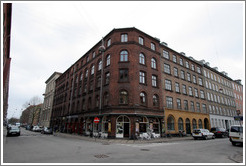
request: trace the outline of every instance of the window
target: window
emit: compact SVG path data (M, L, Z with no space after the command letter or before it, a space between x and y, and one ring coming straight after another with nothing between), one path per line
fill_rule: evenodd
M181 118L179 118L178 123L178 129L179 131L183 131L184 130L183 125L183 119Z
M188 110L188 101L186 100L184 100L184 110Z
M175 130L174 125L174 118L171 116L169 116L167 120L167 129L170 130Z
M96 55L95 50L92 55L92 56L94 59Z
M91 75L95 74L94 73L94 64L91 68Z
M190 73L187 73L187 79L190 83L191 81L191 77Z
M173 62L177 63L177 59L176 55L173 55Z
M207 77L207 73L205 69L204 72L204 76Z
M197 67L197 71L200 75L201 73L201 68L199 67Z
M170 65L166 64L164 64L164 72L170 74L171 73L170 69Z
M128 40L128 35L126 34L121 34L121 42L127 42Z
M145 65L145 57L143 53L140 53L139 58L139 63Z
M195 97L199 98L197 97L200 97L198 95L198 91L195 87Z
M157 59L153 58L151 60L151 68L156 69L156 60Z
M145 40L141 37L139 37L139 44L143 45L144 41Z
M193 96L192 87L189 87L189 95L192 96Z
M197 102L196 104L197 108L197 112L200 112L200 103Z
M196 77L197 76L193 75L193 83L196 84Z
M152 76L152 85L153 87L157 87L157 76L153 75Z
M186 61L186 68L189 68L189 63L190 62Z
M93 89L93 80L91 80L89 86L89 90L92 91Z
M97 95L95 99L96 103L96 106L98 109L99 105L99 96Z
M89 56L86 57L86 62L89 62Z
M140 71L139 75L139 79L140 83L145 84L146 80L146 78L145 80L146 76L145 72Z
M153 106L155 107L159 106L159 99L157 95L153 95Z
M172 88L171 81L169 80L165 80L165 88L166 90L170 90L171 92Z
M179 99L177 99L177 109L182 109L181 106L181 100Z
M180 92L180 90L179 83L175 83L175 90L176 92Z
M182 85L183 89L183 94L187 94L186 87L186 85Z
M202 124L202 120L200 119L199 118L198 123L199 128L203 128Z
M206 104L202 104L202 109L203 113L207 113L207 111Z
M124 51L121 51L120 56L120 61L123 62L127 62L128 60L128 53L125 49Z
M107 44L107 46L108 48L111 44L111 39L108 39Z
M128 92L124 90L120 91L119 105L120 104L128 104Z
M140 102L142 105L146 105L146 97L145 93L141 92L140 95Z
M164 50L163 51L163 57L167 59L169 59L169 52Z
M190 102L191 110L192 111L196 110L194 108L194 102L192 101Z
M101 87L101 76L100 76L98 77L97 78L97 88Z
M203 90L200 90L200 95L202 99L205 99L205 95Z
M172 97L168 97L167 95L166 100L167 109L168 108L173 108L173 98Z
M194 72L195 69L194 64L191 64L191 68Z
M84 93L88 92L87 91L87 84L84 84Z
M108 72L106 73L105 74L105 84L108 85L110 80L110 73Z
M201 87L203 85L202 80L202 78L198 78L199 84Z
M83 79L83 73L81 71L80 77L80 81L84 80Z
M151 49L155 51L155 44L151 42Z
M88 69L86 69L85 74L85 78L89 77L88 76Z
M197 123L195 119L192 120L193 129L197 129Z
M110 55L107 55L106 60L106 66L109 66L110 64Z
M120 75L119 81L122 82L127 82L128 80L128 69L120 69L119 72L119 77Z
M183 60L184 59L180 58L180 65L184 66L183 65Z
M174 76L177 77L178 77L178 69L174 67Z
M98 66L98 70L99 72L102 68L102 60L99 60Z
M183 70L181 70L181 76L180 74L181 79L185 79L185 75Z
M109 101L109 94L106 92L105 91L104 98L104 103L103 101L104 106L107 106Z

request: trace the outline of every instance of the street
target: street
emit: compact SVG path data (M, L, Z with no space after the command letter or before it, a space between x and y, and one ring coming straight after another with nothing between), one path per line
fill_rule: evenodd
M228 138L218 138L211 140L193 140L192 138L188 140L159 143L128 144L124 143L113 143L107 144L95 141L92 137L90 141L73 138L67 138L51 135L43 135L39 133L28 131L21 127L21 136L17 137L16 136L6 137L6 129L3 130L3 163L232 163L243 162L243 146L232 146ZM237 156L241 156L240 160Z

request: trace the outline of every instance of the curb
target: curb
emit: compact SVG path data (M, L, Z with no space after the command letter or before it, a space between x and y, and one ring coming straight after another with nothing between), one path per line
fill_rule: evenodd
M87 141L94 142L106 143L107 145L110 144L118 143L123 144L138 144L155 143L160 143L171 142L187 140L192 140L194 139L190 136L191 137L181 137L163 138L147 140L132 140L126 139L128 140L122 139L108 139L94 138L87 136L76 135L63 133L54 133L53 135L55 136L67 138L73 138Z

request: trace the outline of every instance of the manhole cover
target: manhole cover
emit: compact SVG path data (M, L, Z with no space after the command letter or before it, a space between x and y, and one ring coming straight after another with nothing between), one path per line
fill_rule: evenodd
M99 155L94 155L94 157L99 158L105 158L110 157L104 154L97 154Z
M141 151L149 151L149 149L141 149Z

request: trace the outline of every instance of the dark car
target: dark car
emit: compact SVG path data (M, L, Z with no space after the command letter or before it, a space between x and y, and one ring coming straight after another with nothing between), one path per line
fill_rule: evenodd
M215 137L221 137L222 138L230 136L229 135L227 130L226 132L226 129L218 127L215 127L211 128L211 133L212 131L215 135Z
M52 128L48 127L44 127L41 132L41 134L53 134Z

